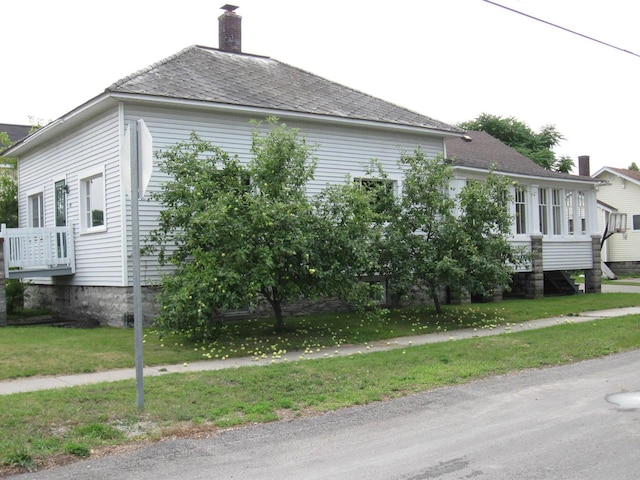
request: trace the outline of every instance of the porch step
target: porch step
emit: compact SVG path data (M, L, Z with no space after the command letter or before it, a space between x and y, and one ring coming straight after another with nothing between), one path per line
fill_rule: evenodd
M544 274L544 291L545 295L573 295L581 292L578 287L567 272L561 271L546 271Z

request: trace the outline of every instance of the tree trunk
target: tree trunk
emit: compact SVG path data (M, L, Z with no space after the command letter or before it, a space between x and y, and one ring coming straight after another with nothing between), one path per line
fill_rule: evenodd
M273 308L276 320L275 328L276 332L283 332L285 329L285 324L282 313L281 305L281 301L274 300L272 304L272 308Z
M437 314L441 314L441 305L439 297L437 293L438 292L432 292L431 294L434 304L435 309Z
M264 288L260 291L264 297L269 303L272 307L276 319L275 328L276 332L283 332L285 329L285 323L283 318L282 311L281 307L282 301L276 288L272 287L270 288Z

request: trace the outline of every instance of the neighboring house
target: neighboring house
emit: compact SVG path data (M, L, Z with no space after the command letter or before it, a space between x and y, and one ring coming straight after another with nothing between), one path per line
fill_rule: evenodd
M122 325L127 313L132 311L131 224L130 194L126 193L130 159L130 123L139 125L141 156L150 163L154 153L187 139L193 131L246 163L250 158L252 120L275 116L291 127L301 128L310 143L318 145L315 180L308 185L309 194L317 193L327 183L343 182L347 176L366 181L368 160L375 157L388 173L397 193L402 190L402 173L397 163L402 153L419 147L431 157L445 154L445 139L460 137L464 132L444 123L327 80L267 57L241 53L240 18L230 6L220 18L219 49L193 46L114 83L104 91L9 149L11 155L18 158L20 229L5 231L5 259L8 276L29 278L33 284L30 301L49 308L65 317L91 319L104 324ZM568 253L558 267L591 268L591 225L595 223L595 197L591 182L568 177L556 184L563 189L562 208L567 209L566 194L579 198L571 219L585 219L580 229L557 237ZM513 238L529 246L531 233L536 233L535 189L524 192L517 210L531 212L521 219L526 228ZM140 201L140 231L142 239L156 225L159 205L149 200ZM143 257L141 276L144 285L156 284L162 274L154 257ZM146 321L154 314L154 287L144 289ZM486 167L459 167L459 173L473 179L486 173ZM149 191L158 191L165 177L155 168L149 180ZM541 283L537 283L535 294L541 294Z
M519 270L513 288L528 297L536 297L543 293L563 293L567 287L573 288L565 272L575 270L585 270L587 279L585 288L587 292L600 292L600 261L599 256L600 240L597 219L596 194L597 181L587 176L578 176L554 172L544 169L528 158L485 132L469 131L463 137L446 138L446 156L454 167L455 181L460 189L469 179L483 179L489 170L509 177L514 183L514 202L511 207L511 212L515 219L512 232L512 243L524 247L530 252L535 252L530 265Z
M640 172L631 170L611 167L604 167L592 176L601 182L597 193L599 212L598 220L600 232L604 233L606 227L609 222L611 213L626 214L626 232L613 234L603 242L602 253L602 260L616 275L635 274L640 274Z
M27 125L10 124L0 123L0 132L4 132L7 133L11 142L16 142L27 136L31 130L31 126Z

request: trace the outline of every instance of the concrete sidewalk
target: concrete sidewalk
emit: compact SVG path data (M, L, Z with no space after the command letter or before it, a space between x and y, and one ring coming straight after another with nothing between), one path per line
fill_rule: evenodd
M543 328L566 323L579 323L632 314L640 314L640 306L581 313L577 316L563 316L529 321L518 324L508 324L492 329L466 329L447 332L406 337L401 337L359 345L345 345L312 352L306 351L289 352L284 355L261 358L257 360L252 357L245 357L222 360L208 360L179 365L163 365L144 368L144 376L147 377L177 373L216 370L246 366L256 366L310 359L338 357L401 348L407 348L412 346L477 337L481 337ZM4 395L25 392L132 379L136 377L134 368L130 368L85 374L38 377L0 381L0 395Z

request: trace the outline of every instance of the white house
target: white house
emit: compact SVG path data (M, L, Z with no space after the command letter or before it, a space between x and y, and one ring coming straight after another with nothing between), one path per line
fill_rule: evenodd
M151 160L153 153L187 139L193 131L248 162L253 120L275 115L289 126L302 129L310 143L318 144L316 179L308 188L312 195L328 182L343 182L347 174L360 178L366 177L366 164L374 156L384 166L399 193L402 189L402 174L397 163L401 153L419 147L430 156L446 154L445 140L462 137L463 131L439 121L335 83L268 57L246 54L241 51L240 18L230 5L220 17L219 49L194 45L112 84L106 90L13 146L4 154L18 157L20 230L4 230L6 276L29 278L34 284L30 301L46 307L64 317L89 319L111 325L122 325L125 314L132 311L131 224L130 195L126 192L129 173L128 125L136 121L143 131L142 156ZM555 268L592 269L594 264L591 243L595 228L595 194L592 181L567 177L562 179L539 172L527 180L506 168L527 186L514 207L524 228L514 231L514 241L527 245L542 235L546 258L542 260ZM143 199L140 206L140 233L143 238L156 224L159 205ZM143 258L141 275L143 286L158 282L161 274L155 258ZM488 166L459 165L459 179L482 177ZM537 219L540 190L546 188L548 196L544 232ZM557 233L553 221L556 204L552 203L557 187L563 216ZM539 262L533 264L535 295L542 293ZM153 315L153 288L146 288L145 316ZM150 178L149 191L157 190L163 178L156 168Z
M603 242L602 259L615 274L640 274L640 172L631 170L611 167L604 167L592 176L601 182L597 195L598 199L599 213L598 219L599 225L599 231L604 233L606 226L610 223L611 213L626 214L626 224L622 225L624 233L614 233Z

